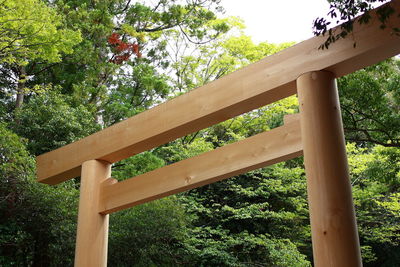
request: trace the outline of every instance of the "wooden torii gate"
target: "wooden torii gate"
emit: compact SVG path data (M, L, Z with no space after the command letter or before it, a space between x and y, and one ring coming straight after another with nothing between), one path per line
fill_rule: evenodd
M338 41L325 50L318 49L325 38L316 37L312 38L233 73L78 141L37 157L37 181L53 185L81 175L81 181L75 263L75 267L107 266L108 214L153 200L211 183L242 173L296 157L304 154L315 266L362 266L354 209L352 200L343 130L335 78L345 75L400 53L400 38L391 33L391 28L380 30L380 24L373 11L371 23L362 26L355 22L353 35ZM111 164L233 117L297 93L299 98L300 114L286 117L284 125L269 131L121 182L111 178ZM400 27L400 0L394 0L390 3L396 12L387 23L388 26Z

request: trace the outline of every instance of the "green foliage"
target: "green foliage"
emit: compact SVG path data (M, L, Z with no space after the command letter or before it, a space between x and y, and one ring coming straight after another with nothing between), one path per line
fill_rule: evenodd
M65 54L72 54L74 46L82 40L79 30L75 31L64 27L63 22L63 17L54 9L45 5L45 3L39 0L29 0L25 1L17 0L3 0L0 4L0 68L2 75L0 78L0 85L2 88L2 100L6 102L15 101L14 108L18 108L24 103L24 95L34 91L39 86L47 87L42 84L35 84L31 87L25 85L35 73L44 71L43 63L50 64L54 64L61 61L61 56ZM32 71L36 65L40 69ZM9 98L12 94L16 98Z
M310 249L309 244L310 233L307 224L308 219L305 192L305 181L298 176L303 176L303 172L300 168L286 169L282 163L271 168L263 169L190 191L185 197L186 201L186 210L193 216L192 223L195 228L191 228L190 237L186 244L188 251L193 254L196 260L193 266L310 266L305 256L298 251Z
M324 36L327 34L328 36L324 43L319 47L322 49L328 49L330 45L340 39L346 38L350 34L353 32L354 24L366 24L371 22L372 17L370 12L376 5L384 2L388 2L388 0L360 0L356 1L352 0L327 0L330 4L330 9L327 15L328 19L323 17L316 18L313 23L314 34L318 36ZM381 29L390 28L393 34L400 35L400 29L395 25L391 25L387 22L391 16L398 16L399 14L389 3L378 8L376 13L377 15L377 23ZM340 24L340 26L335 29L329 28L332 21L336 25ZM356 41L353 46L356 47ZM355 19L358 15L359 17Z
M7 129L1 123L0 128L0 256L0 266L32 266L34 262L37 266L52 266L71 265L73 260L74 242L76 223L76 209L78 193L72 182L53 188L37 183L34 178L34 159L29 155L19 137Z
M175 141L170 143L155 150L155 152L159 157L164 159L168 165L169 164L174 163L181 160L192 157L205 152L212 150L213 149L213 145L200 138L196 138L196 134L188 136L180 140Z
M193 42L202 42L213 38L228 29L223 22L210 26L209 22L215 20L216 15L220 10L218 1L211 0L201 1L168 1L160 0L153 3L145 2L133 3L127 0L91 1L59 0L52 1L59 11L65 14L65 24L72 28L81 32L83 41L74 48L74 54L65 58L62 64L51 66L46 72L42 72L43 66L33 66L37 81L62 85L63 92L74 96L76 103L83 103L92 113L96 115L99 122L104 122L107 126L120 120L137 113L154 104L154 100L161 100L169 94L169 88L166 84L166 77L156 72L157 69L165 69L169 63L166 45L172 31L178 31ZM139 44L141 58L132 57L119 65L112 63L113 50L107 40L114 32L121 35L122 41ZM52 75L48 75L49 70Z
M53 9L45 5L42 1L34 0L3 0L0 5L0 63L15 63L21 65L27 64L30 61L37 59L44 60L50 62L57 62L61 60L61 53L72 53L72 47L82 40L79 31L75 31L67 29L60 29L62 22L61 16Z
M168 79L165 75L161 75L156 71L154 67L147 63L143 63L138 65L132 65L129 71L121 69L118 74L118 79L115 83L115 86L109 90L109 95L107 100L107 104L104 108L104 114L103 118L106 125L110 125L137 114L149 108L157 102L161 98L166 98L170 91L170 87L167 83Z
M177 77L175 81L177 87L181 91L185 92L217 79L251 63L260 60L266 56L271 55L292 45L292 43L276 44L271 44L266 42L262 42L258 44L253 43L250 37L242 33L238 36L222 37L206 45L199 47L198 51L193 52L192 55L185 55L177 62L173 66L176 72ZM236 21L230 21L233 25L237 25Z
M297 267L304 266L311 266L309 262L306 260L304 255L300 254L295 245L287 239L277 239L267 235L256 235L245 232L237 234L232 234L221 229L212 229L208 227L203 227L202 229L198 228L191 232L186 249L192 254L195 261L186 266L278 266L282 267L287 266L293 266Z
M33 168L33 163L20 138L15 134L6 128L7 124L1 123L0 126L1 150L0 159L1 161L0 168L2 180L3 182L7 182L9 180L16 180L15 175L19 174L17 175L26 179L32 174Z
M150 266L186 266L185 253L179 244L184 240L186 231L187 220L183 209L176 197L172 196L113 214L110 219L109 246L109 258L108 262L109 266L141 266L145 267Z
M21 136L26 137L29 141L27 147L32 154L37 155L44 153L77 140L99 130L99 126L94 121L92 115L88 112L84 106L71 107L66 101L64 97L55 91L49 91L49 92L35 96L31 99L29 103L16 111L15 116L15 121L12 126L13 130Z
M340 96L344 126L346 133L346 139L360 144L373 143L387 146L400 147L400 90L398 83L400 76L399 61L396 59L390 59L383 62L339 79L338 84L340 92Z
M363 258L366 266L395 266L400 260L399 256L400 232L400 216L399 209L400 197L399 193L400 183L400 150L397 148L388 148L380 146L376 146L370 151L362 148L358 148L353 144L348 145L350 171L353 187L361 245L364 249Z
M113 166L112 173L113 177L118 179L123 180L145 173L161 167L165 165L164 160L149 152L144 152L124 160L118 163Z

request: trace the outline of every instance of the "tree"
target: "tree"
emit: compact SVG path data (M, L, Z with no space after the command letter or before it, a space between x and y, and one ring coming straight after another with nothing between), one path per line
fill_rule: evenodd
M377 4L388 2L388 0L361 0L357 1L351 0L327 0L330 4L330 9L327 15L328 19L323 17L319 17L315 19L313 24L314 34L318 36L322 35L325 36L328 32L328 36L324 43L319 47L323 49L328 48L333 43L342 38L345 38L353 31L354 23L363 24L369 23L372 18L370 12ZM390 27L393 34L400 35L400 28L395 25L388 25L388 19L392 16L400 15L398 10L397 12L390 4L386 4L377 9L377 19L379 20L381 30ZM329 20L333 20L335 25L341 25L335 29L329 28L332 22ZM354 19L358 16L361 16L356 20ZM356 41L355 39L354 46L356 46Z
M72 47L81 40L79 32L74 31L67 29L60 29L62 22L62 17L53 9L47 6L43 2L36 0L28 0L24 1L12 0L3 0L0 5L0 63L4 63L20 65L25 65L29 62L38 59L45 60L49 62L57 62L61 60L61 53L72 53Z
M250 36L245 36L241 30L244 28L243 23L234 18L227 18L226 22L232 29L239 30L239 35L228 34L220 37L209 43L196 47L191 47L190 44L179 44L181 37L177 35L174 46L176 51L175 62L172 67L175 78L173 82L175 87L179 89L180 93L185 92L208 83L247 65L286 48L294 43L272 44L265 42L256 44L252 41Z
M359 145L378 144L389 147L400 147L400 89L397 84L400 78L399 59L390 59L339 79L338 83L344 126L346 133L346 139L353 142L357 142Z
M3 0L0 5L0 57L1 71L7 77L3 79L12 85L7 87L16 93L16 108L22 106L24 95L30 90L25 86L28 76L32 74L27 70L26 65L35 61L52 63L61 61L61 54L66 53L72 53L72 47L81 40L79 32L61 28L62 22L62 17L57 14L55 10L46 6L43 2L36 0L19 1L17 0Z
M160 0L153 3L133 3L129 0L92 1L58 0L59 1L48 1L62 13L66 15L66 24L82 33L83 40L75 49L75 53L65 58L62 64L49 67L46 72L41 72L34 79L35 83L51 82L62 86L63 93L73 95L77 103L83 103L97 118L98 123L114 123L132 114L120 111L115 118L103 118L107 105L128 94L128 100L124 100L124 105L135 110L136 100L147 96L150 78L158 80L155 99L161 99L167 95L169 88L165 86L164 76L160 75L160 71L168 66L167 53L165 46L172 30L183 32L185 37L193 42L205 42L226 31L228 27L223 23L215 24L212 28L208 27L209 22L215 19L220 9L219 1L212 0L198 1L168 1ZM116 41L133 46L139 51L128 57L123 56L127 53L116 53ZM146 71L146 83L143 79L136 84L137 73ZM130 103L133 98L135 102ZM121 56L125 58L116 58Z
M110 125L137 114L144 111L163 99L167 97L171 90L171 88L168 82L169 78L165 75L159 73L152 65L147 63L135 64L128 61L127 65L132 68L128 71L120 69L116 75L117 79L113 82L113 86L109 89L107 100L105 100L104 107L103 120L105 125Z
M400 164L400 149L392 147L375 146L371 149L357 147L354 143L349 143L347 147L352 185L361 246L363 259L365 266L396 266L400 261L399 254L400 232L400 217L399 208L400 198L399 192L400 184Z
M177 200L176 196L172 196L126 210L113 214L110 218L109 255L108 264L110 266L188 266L191 260L182 248L181 244L187 236L187 217L181 203Z
M68 182L55 188L51 188L36 182L34 172L34 160L27 152L22 139L13 133L2 123L0 127L0 227L0 265L5 266L52 266L71 265L73 261L74 239L76 228L76 212L78 192L73 181Z
M193 216L192 223L194 227L190 229L190 238L185 242L186 248L193 256L194 266L311 266L303 253L310 254L310 235L308 226L307 205L305 194L304 172L301 168L287 169L281 164L267 169L263 169L242 175L191 191L185 196L187 212ZM300 175L304 179L299 179Z
M28 103L16 111L15 116L15 121L11 123L12 129L21 136L27 138L28 142L27 148L32 155L38 155L55 149L82 138L100 129L99 125L97 125L89 111L84 106L72 107L67 103L68 97L60 95L55 89L50 89L48 92L32 97Z
M152 202L115 213L110 217L109 256L108 264L111 266L184 266L188 264L189 260L186 253L182 248L182 244L187 236L188 220L181 202L180 202L175 195ZM145 152L122 161L113 166L113 176L121 181L166 165L164 160L149 152Z

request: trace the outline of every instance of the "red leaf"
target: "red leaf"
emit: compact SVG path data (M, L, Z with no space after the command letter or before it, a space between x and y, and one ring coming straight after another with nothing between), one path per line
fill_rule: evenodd
M120 42L116 48L117 51L121 52L126 50L130 47L129 46L127 43L120 41Z
M117 44L121 42L119 39L120 37L120 35L116 33L112 33L108 38L108 43L111 44Z
M138 57L139 51L139 45L137 44L133 44L132 43L131 48L134 54L136 54Z

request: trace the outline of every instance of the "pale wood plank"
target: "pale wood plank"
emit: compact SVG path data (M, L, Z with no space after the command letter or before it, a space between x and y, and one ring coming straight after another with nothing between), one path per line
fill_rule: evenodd
M215 182L220 180L252 170L296 157L302 155L302 148L299 118L282 126L246 139L176 163L129 179L112 185L107 185L103 187L101 205L99 212L106 214L170 195Z
M334 266L353 267L362 266L360 248L358 236L347 161L344 135L338 94L333 73L323 71L304 74L297 79L300 109L302 138L304 147L304 157L307 180L307 186L312 236L314 263L316 267Z
M83 163L82 168L79 205L78 221L76 242L75 259L74 267L86 267L90 266L103 267L107 267L107 251L108 237L109 215L103 215L98 213L99 205L99 201L101 193L101 184L104 183L108 184L114 182L108 179L111 174L111 164L101 161L95 160L91 160Z
M296 121L300 120L300 114L298 113L294 113L296 114L288 114L284 116L284 124L286 124Z
M187 134L191 133L259 107L289 96L296 93L295 79L304 73L316 70L329 70L337 77L353 72L359 69L400 53L400 37L391 34L390 29L380 30L376 22L366 25L355 24L353 36L337 42L327 50L318 50L319 45L323 42L323 38L315 37L294 46L190 92L90 136L71 144L37 157L37 173L39 182L51 184L56 184L79 175L82 162L92 159L100 159L112 163L168 142ZM392 16L389 25L400 25L400 17ZM400 0L391 1L396 10L400 10ZM357 41L357 47L353 48L353 41Z

